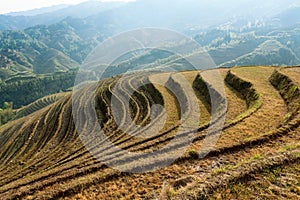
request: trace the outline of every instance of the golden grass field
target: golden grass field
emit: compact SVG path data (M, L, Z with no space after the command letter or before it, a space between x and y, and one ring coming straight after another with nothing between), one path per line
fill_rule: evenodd
M77 133L72 115L72 93L65 93L43 98L24 108L19 118L0 127L0 199L164 199L300 199L300 67L277 68L260 66L261 67L237 67L230 69L217 69L224 81L227 108L225 122L220 138L205 158L199 158L197 154L204 145L204 140L207 135L210 121L211 102L206 99L210 96L201 89L201 81L207 82L204 72L188 71L184 72L143 75L129 75L122 79L121 84L116 85L120 77L103 80L99 84L96 94L96 100L100 124L108 140L126 151L135 152L150 152L163 148L176 136L182 122L180 103L174 94L164 86L171 81L176 82L177 91L182 92L184 88L181 82L175 80L179 75L184 76L193 89L197 99L191 106L189 102L182 102L188 105L184 111L188 118L196 104L201 113L192 143L182 156L169 166L151 172L136 174L125 173L111 168L97 160L84 146ZM140 136L147 133L147 128L141 131L125 121L126 129L133 131L136 135L131 135L119 129L112 116L110 101L116 90L127 96L136 84L147 81L153 82L148 87L137 90L130 98L130 115L134 121L142 127L159 127L165 115L165 123L157 134L146 138ZM99 144L95 146L99 156L109 161L115 154L121 159L123 155L103 147ZM133 157L129 162L124 164L128 169L142 168L156 163L146 162L141 166L137 166L137 158ZM166 112L159 111L155 114L156 120L151 120L151 105L162 104ZM170 149L162 159L168 159L167 155L173 155L179 152L182 145L179 140L178 149ZM120 109L125 109L122 100L118 98ZM84 107L77 112L85 112L89 108ZM79 101L84 102L84 90ZM211 84L211 88L218 88L218 85ZM159 81L162 85L153 83ZM184 131L179 137L184 136Z

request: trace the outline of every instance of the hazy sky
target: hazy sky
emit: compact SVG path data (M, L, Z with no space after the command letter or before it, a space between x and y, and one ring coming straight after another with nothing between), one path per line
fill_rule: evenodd
M46 7L54 5L65 4L76 4L87 1L89 0L0 0L0 14L8 13L10 12L21 11L30 10L32 9ZM104 1L129 1L127 0L101 0Z

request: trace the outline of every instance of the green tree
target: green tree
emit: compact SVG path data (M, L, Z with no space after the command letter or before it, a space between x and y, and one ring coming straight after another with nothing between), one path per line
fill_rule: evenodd
M14 118L13 105L13 103L11 102L4 102L3 107L3 109L0 108L0 125L2 125L8 122Z

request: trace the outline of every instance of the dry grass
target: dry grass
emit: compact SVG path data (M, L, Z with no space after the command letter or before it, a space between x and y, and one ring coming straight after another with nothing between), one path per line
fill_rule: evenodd
M160 197L163 184L163 193L172 198L178 197L180 188L189 186L193 181L193 176L199 181L209 180L206 177L224 174L252 162L267 158L279 149L283 150L292 150L296 147L286 146L294 141L299 141L299 129L290 132L291 126L279 128L284 119L288 123L295 119L296 114L286 119L287 106L277 90L269 83L269 79L275 68L261 67L233 68L234 73L241 78L249 81L261 96L262 106L249 113L249 108L239 92L227 85L225 87L228 104L228 108L225 128L214 152L204 159L200 160L194 155L201 146L206 132L205 125L209 120L208 104L201 95L197 92L198 104L201 109L200 129L196 134L196 139L187 153L173 164L158 171L141 174L125 174L108 168L97 161L91 155L82 145L75 130L72 119L70 95L50 106L27 117L10 123L0 128L0 167L2 174L0 178L0 199L16 198L33 199L41 198L46 199L56 198L75 199L135 199ZM104 113L108 115L108 119L104 125L104 129L111 140L125 149L133 151L151 151L167 144L176 132L180 117L178 105L174 96L164 87L156 84L151 94L140 91L132 99L132 103L138 107L131 110L132 116L142 124L149 116L149 107L156 100L152 97L159 93L163 95L167 117L167 122L159 134L147 140L132 138L116 129L114 121L109 118L110 108ZM109 86L113 87L116 80L107 80L100 84L98 92L103 107L109 106ZM283 129L284 134L279 137L269 137L254 145L243 142L258 139L268 133L273 134ZM230 191L225 192L225 198L246 197L235 193L240 186L233 184ZM272 173L266 172L268 174L257 174L258 182L248 183L250 192L263 179L258 176L264 177ZM159 74L151 76L150 80L154 78L167 83L169 74ZM197 75L194 71L182 73L191 84ZM107 159L116 152L103 149L99 145L99 152L108 151ZM125 83L135 84L133 76L129 76ZM222 76L226 77L227 69L220 70ZM227 152L233 146L237 146L233 152ZM126 93L126 87L122 86L120 90ZM134 167L135 161L127 165ZM263 190L257 195L262 195ZM168 153L176 153L175 150Z
M155 82L155 87L160 91L164 98L165 103L166 102L164 106L167 116L164 128L163 127L162 131L166 131L173 127L180 118L180 110L177 99L176 98L172 92L165 87L165 86L171 75L172 74L165 73L167 74L161 74L153 75L150 77L150 81ZM167 103L169 102L175 102L173 103ZM159 84L156 83L161 83Z
M252 83L254 87L261 96L262 100L262 107L250 117L246 119L240 123L224 131L217 145L217 146L221 147L225 147L229 144L235 144L239 143L244 140L251 138L256 137L272 130L276 130L282 121L284 116L287 114L287 108L284 101L281 97L277 90L269 83L268 79L273 73L274 69L269 67L245 67L243 68L235 68L233 71L241 78Z
M300 67L286 67L288 68L283 68L282 71L286 74L295 82L299 85L300 85L300 78L299 80L300 72Z
M300 198L300 162L299 159L296 163L290 164L285 164L281 166L277 166L269 169L264 169L262 173L258 173L252 174L247 179L238 181L237 183L231 184L225 188L216 190L209 199L256 199L259 197L265 199L288 199L295 200Z

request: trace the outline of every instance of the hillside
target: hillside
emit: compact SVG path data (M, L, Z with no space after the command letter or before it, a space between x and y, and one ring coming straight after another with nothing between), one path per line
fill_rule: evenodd
M267 41L258 46L255 50L250 53L246 54L231 61L226 62L221 65L223 67L228 66L226 67L233 66L243 66L252 65L250 64L254 62L257 63L261 63L262 65L269 66L297 65L300 61L297 55L290 49L283 45L279 42L276 40L267 40Z
M299 22L297 12L300 6L298 0L288 0L284 1L278 0L265 0L263 3L257 0L247 1L230 0L225 2L215 0L211 1L203 1L187 0L184 2L180 0L167 0L163 1L153 0L140 0L124 2L103 2L95 0L91 0L77 5L61 5L16 13L8 13L5 15L0 15L0 30L17 30L24 29L41 24L48 25L59 22L67 17L78 18L100 18L104 19L98 25L108 28L107 31L116 33L116 29L123 31L143 26L168 27L179 31L196 29L209 28L217 25L221 23L245 20L247 25L249 21L254 22L262 19L266 22L270 23L275 21L278 24L284 26L287 24L292 25ZM142 20L139 16L143 16ZM121 27L116 26L121 24ZM291 16L293 20L290 20Z
M265 2L258 7L254 6L255 2L242 2L235 0L228 2L218 2L213 6L206 2L191 0L183 2L179 1L159 1L139 0L135 2L120 3L116 2L106 2L90 1L76 5L48 8L9 15L0 15L0 63L0 80L4 81L21 72L29 73L33 76L37 74L44 74L65 71L79 67L87 56L99 43L108 38L122 32L142 27L160 27L175 30L193 37L211 56L218 66L227 67L246 65L260 65L281 66L298 65L300 55L299 42L300 32L299 18L297 14L300 6L293 0L283 2L278 0ZM161 59L160 55L156 53L150 56L155 56L156 60ZM267 16L257 10L268 10ZM285 20L291 17L294 19L289 21ZM234 17L227 13L235 13ZM179 16L177 10L181 11Z
M65 22L60 23L47 26L43 25L30 28L23 31L4 31L0 33L1 40L0 43L0 49L1 63L0 70L9 70L13 72L27 71L36 74L40 74L51 73L61 71L67 71L67 69L79 68L80 64L88 54L99 42L96 34L91 38L87 36L82 37L80 32L78 32L72 26ZM77 30L80 29L81 24L77 24Z
M58 73L45 75L33 76L30 74L17 74L13 76L9 79L4 82L0 82L0 90L1 96L0 103L2 104L5 102L12 102L15 108L19 108L27 105L45 96L52 94L58 93L62 91L65 91L74 86L74 82L76 75L76 71L67 71L69 72Z
M99 23L99 18L93 18L84 20L71 18L67 18L61 22L47 26L43 25L33 27L20 31L6 31L0 32L1 41L0 42L0 78L3 80L11 78L15 74L21 72L26 72L32 75L43 74L65 71L78 68L90 52L102 41L107 37L102 34L103 27L97 27L96 22ZM278 29L273 29L255 28L255 32L252 29L241 32L234 30L228 31L217 28L197 35L194 38L210 55L218 66L227 67L246 65L260 65L279 66L298 65L300 54L298 38L300 34L299 25ZM156 50L137 57L132 61L145 65L142 60L148 56L154 59L151 60L167 60L171 55L165 55L165 52L160 52ZM134 66L124 66L115 66L124 71L126 71ZM146 64L152 62L146 61ZM187 69L181 68L182 71Z
M218 69L198 72L188 71L169 73L132 74L105 79L98 83L89 85L74 95L66 93L37 110L34 105L38 105L41 100L28 107L29 111L23 114L24 117L10 122L0 128L0 169L2 173L0 180L0 199L162 199L222 199L279 198L300 199L299 183L300 139L299 135L300 119L300 84L299 67L278 68L258 66L260 67L237 67L230 69ZM224 122L216 144L211 143L217 133L211 131L211 127ZM221 74L222 82L215 82L209 78L216 74ZM80 130L97 131L90 135L80 135ZM93 122L101 126L105 139L100 137L98 128ZM133 174L120 171L116 169L143 172ZM89 97L95 102L95 110L88 103ZM88 93L96 87L96 97ZM121 149L107 146L108 141ZM78 122L76 116L89 119ZM159 156L153 156L153 152L161 150ZM119 113L116 119L114 114L116 106ZM165 166L163 164L174 159L174 161ZM126 108L126 97L130 100ZM224 93L220 89L224 83ZM98 119L91 118L94 113ZM188 82L181 81L183 76ZM138 84L147 84L140 88ZM198 113L196 107L200 109Z
M58 23L68 17L77 18L85 18L103 12L120 7L125 4L121 2L110 2L92 1L88 1L75 5L60 5L49 7L31 10L22 12L8 13L4 15L0 15L0 30L20 30L29 28L34 26L41 25L50 25L56 23Z

